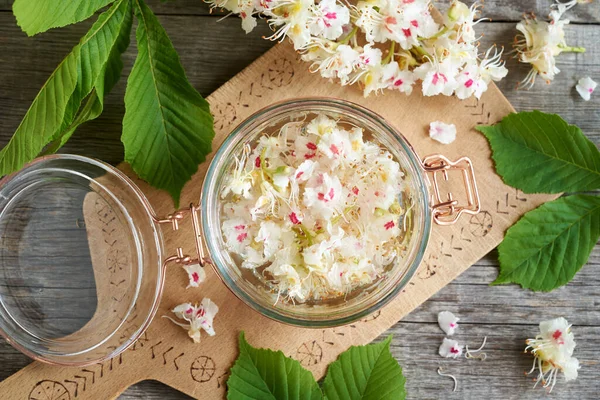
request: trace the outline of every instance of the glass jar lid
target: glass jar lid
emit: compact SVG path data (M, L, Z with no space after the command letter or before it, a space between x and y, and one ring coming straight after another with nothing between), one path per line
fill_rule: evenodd
M149 323L156 309L163 278L161 265L162 237L145 197L127 177L111 166L88 158L70 155L56 155L38 159L0 182L0 332L13 345L33 358L52 363L67 365L81 365L95 363L116 355L132 344Z

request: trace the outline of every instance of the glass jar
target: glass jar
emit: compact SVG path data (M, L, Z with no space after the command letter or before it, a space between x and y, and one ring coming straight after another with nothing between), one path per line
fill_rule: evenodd
M378 310L394 298L408 283L422 260L433 222L440 224L453 224L463 213L476 214L479 210L479 201L473 169L468 158L464 157L454 162L438 155L430 156L421 161L405 138L381 117L358 105L336 99L299 99L273 105L252 115L232 132L215 154L205 178L199 203L162 218L157 217L145 196L133 182L117 169L98 161L71 155L56 155L38 159L0 182L0 325L0 333L19 350L38 360L65 365L88 365L115 356L135 342L151 322L161 297L165 267L170 263L212 265L224 284L246 304L263 315L281 322L307 327L328 327L349 323ZM356 291L352 296L335 301L303 304L276 300L276 295L261 281L248 276L226 249L221 231L222 211L221 193L226 176L230 174L245 144L254 142L260 135L288 121L309 117L317 113L323 113L367 131L369 138L390 152L404 171L411 211L411 221L401 221L411 233L407 238L405 256L395 262L381 279ZM187 255L181 247L168 257L163 246L161 230L166 223L177 231L188 218L193 228L184 234L193 234L196 240L196 254ZM459 201L449 193L442 199L439 176L448 181L448 172L458 170L463 178L465 193Z

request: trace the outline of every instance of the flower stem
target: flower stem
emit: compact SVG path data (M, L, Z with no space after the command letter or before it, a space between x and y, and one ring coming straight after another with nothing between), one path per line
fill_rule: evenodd
M394 57L396 41L392 41L390 47L388 54L386 56L382 61L382 65L388 64Z
M350 40L351 38L355 36L358 31L358 26L355 26L349 34L338 42L338 44L347 44Z
M446 26L444 26L444 27L437 32L437 33L430 37L423 39L436 39L443 35L447 32L449 28Z
M587 50L583 47L575 47L560 45L558 46L562 51L566 52L583 53L587 52L585 51Z

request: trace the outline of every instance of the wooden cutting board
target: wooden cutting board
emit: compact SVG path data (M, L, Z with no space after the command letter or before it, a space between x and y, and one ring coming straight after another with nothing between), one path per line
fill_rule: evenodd
M418 89L409 97L395 91L365 99L357 87L341 87L307 71L308 64L299 61L291 46L285 43L276 46L212 94L209 99L215 119L216 135L213 146L215 151L233 128L256 110L285 99L320 96L335 97L358 103L382 115L408 139L421 157L440 152L453 160L466 155L474 162L483 211L478 215L464 217L454 226L434 226L427 251L419 270L405 290L383 310L351 325L332 329L303 329L280 324L261 316L235 298L210 269L201 288L183 290L187 284L187 274L178 266L168 267L165 292L156 317L149 328L131 348L112 360L83 368L55 367L35 362L0 383L0 398L5 399L65 400L76 399L114 399L132 384L147 379L158 380L196 398L219 399L224 397L228 372L237 355L237 336L243 330L252 345L283 350L285 354L297 359L318 378L324 375L327 365L350 345L367 344L443 287L500 243L506 230L525 212L555 197L544 195L525 195L505 185L495 173L487 140L473 129L477 124L493 124L514 110L494 84L479 101L442 97L422 97ZM160 317L182 302L197 302L208 296L220 307L214 326L217 333L213 338L204 335L200 344L193 344L183 329ZM155 190L137 179L127 165L119 165L141 187L160 216L173 212L172 201L166 193ZM456 124L458 133L457 140L450 145L439 144L428 137L429 122L437 120ZM176 246L182 246L190 255L194 245L191 229L186 223L177 234L164 229L167 254L173 254ZM209 157L185 188L181 204L198 203L203 178L208 167Z

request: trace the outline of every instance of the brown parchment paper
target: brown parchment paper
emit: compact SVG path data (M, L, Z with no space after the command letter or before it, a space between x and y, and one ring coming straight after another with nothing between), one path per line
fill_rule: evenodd
M73 399L114 399L129 386L141 380L156 379L198 399L220 399L224 397L228 372L237 354L237 336L242 329L250 343L256 346L280 349L286 354L297 359L319 379L325 373L327 365L349 346L368 343L439 290L500 243L505 230L524 213L553 197L544 195L525 195L505 185L495 173L487 140L473 129L475 125L495 123L514 109L493 84L479 101L474 99L464 101L446 97L423 97L417 89L410 97L395 91L365 99L357 87L341 87L307 71L307 64L299 61L291 46L286 43L276 46L208 97L215 117L216 135L213 145L215 151L231 130L252 113L272 103L286 99L317 96L336 97L359 103L383 116L406 136L421 157L440 152L452 160L467 155L474 163L483 210L479 215L464 217L452 227L434 226L427 251L419 270L405 290L383 310L351 325L332 329L302 329L277 323L257 314L234 297L210 269L201 288L184 290L188 275L178 266L168 268L165 292L158 312L152 324L135 345L113 360L83 368L66 368L34 363L0 383L0 399L68 400ZM160 317L169 314L170 309L183 302L198 301L209 296L220 308L215 323L216 337L203 336L201 344L193 344L183 329ZM173 202L167 194L151 188L136 178L127 165L119 165L144 191L160 216L173 212ZM458 133L457 140L451 145L439 144L428 137L429 122L437 120L456 124ZM173 254L176 246L182 246L190 254L195 250L190 224L184 224L177 234L164 229L167 254ZM185 205L199 200L202 182L211 157L185 187L181 203Z

